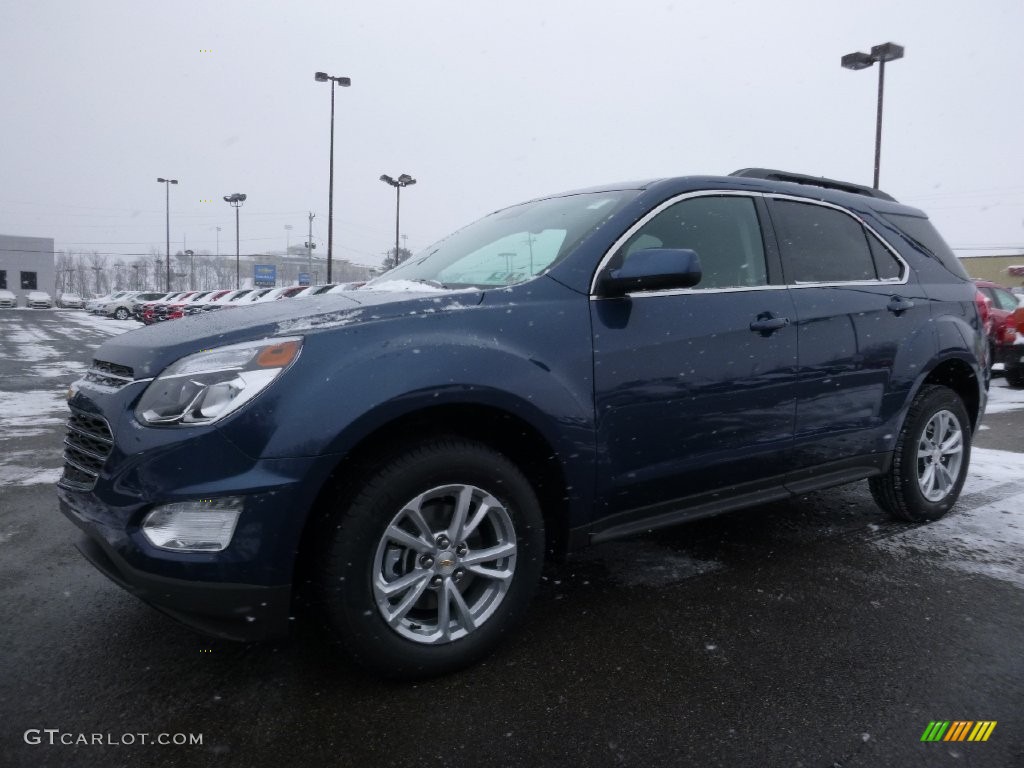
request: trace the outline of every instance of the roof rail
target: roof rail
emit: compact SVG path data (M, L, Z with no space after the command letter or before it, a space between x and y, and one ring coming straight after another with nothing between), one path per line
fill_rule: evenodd
M816 186L857 194L893 202L897 202L892 196L880 190L851 183L822 177L817 177L777 170L761 168L745 168L733 172L730 176L751 178L780 181Z

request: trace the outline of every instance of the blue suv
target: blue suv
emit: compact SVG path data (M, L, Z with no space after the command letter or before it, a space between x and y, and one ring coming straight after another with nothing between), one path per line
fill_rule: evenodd
M331 637L361 664L384 675L411 677L442 673L470 664L492 648L525 613L546 556L693 519L867 478L876 502L898 519L924 522L943 516L960 494L988 389L986 348L970 280L924 214L870 188L776 171L749 169L724 177L686 177L608 186L552 196L500 210L442 240L361 289L183 319L116 336L99 347L87 375L72 387L59 506L84 533L79 549L116 583L178 620L219 637L253 641L286 632L297 585L309 586L308 604Z

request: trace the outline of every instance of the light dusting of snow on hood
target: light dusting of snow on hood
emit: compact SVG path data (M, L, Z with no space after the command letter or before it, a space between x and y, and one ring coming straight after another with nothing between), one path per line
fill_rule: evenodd
M997 450L973 448L969 475L963 490L963 496L975 494L991 496L993 500L972 509L960 511L962 505L957 507L943 519L875 542L880 546L897 554L910 550L938 558L941 565L963 573L983 575L1008 582L1024 590L1024 491L1001 496L998 489L1012 482L1018 490L1024 474L1024 454Z
M363 310L345 310L341 311L284 321L278 324L277 333L290 333L311 330L345 326L359 321L363 313Z
M355 293L372 291L399 292L440 293L451 293L474 292L481 290L473 287L455 289L432 285L428 283L404 280L388 280L378 283L368 284L358 289Z

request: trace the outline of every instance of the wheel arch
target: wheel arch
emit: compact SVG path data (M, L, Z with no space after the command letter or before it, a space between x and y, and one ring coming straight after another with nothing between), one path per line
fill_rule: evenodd
M336 464L319 490L305 523L296 564L296 575L299 580L301 571L312 559L311 552L318 544L323 527L330 524L339 502L344 505L360 487L355 480L371 467L396 455L410 445L410 435L415 435L415 442L442 436L458 437L483 443L505 455L523 471L537 494L545 524L546 548L549 556L561 557L567 550L569 525L570 485L562 458L550 440L534 425L519 415L493 405L477 403L450 403L412 410L382 423L359 438Z
M949 356L938 361L921 377L907 401L907 405L901 417L901 427L911 404L923 387L930 385L944 386L955 392L963 401L971 422L972 434L976 431L981 418L984 401L984 385L976 370L969 361L959 356Z

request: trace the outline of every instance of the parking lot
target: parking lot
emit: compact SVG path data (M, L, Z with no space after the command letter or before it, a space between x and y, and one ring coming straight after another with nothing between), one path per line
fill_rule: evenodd
M893 523L873 504L865 482L595 547L565 563L551 563L524 627L483 664L456 675L416 684L381 683L356 671L323 648L305 615L297 611L292 636L280 643L248 645L209 640L155 612L103 578L73 547L78 531L58 512L53 485L60 474L65 392L102 340L140 325L61 310L0 310L0 685L0 764L13 766L200 765L490 766L529 765L875 766L1024 765L1024 393L994 379L989 411L976 438L971 474L955 512L928 527ZM922 743L922 732L933 720L998 721L988 741ZM145 743L179 735L200 743Z

